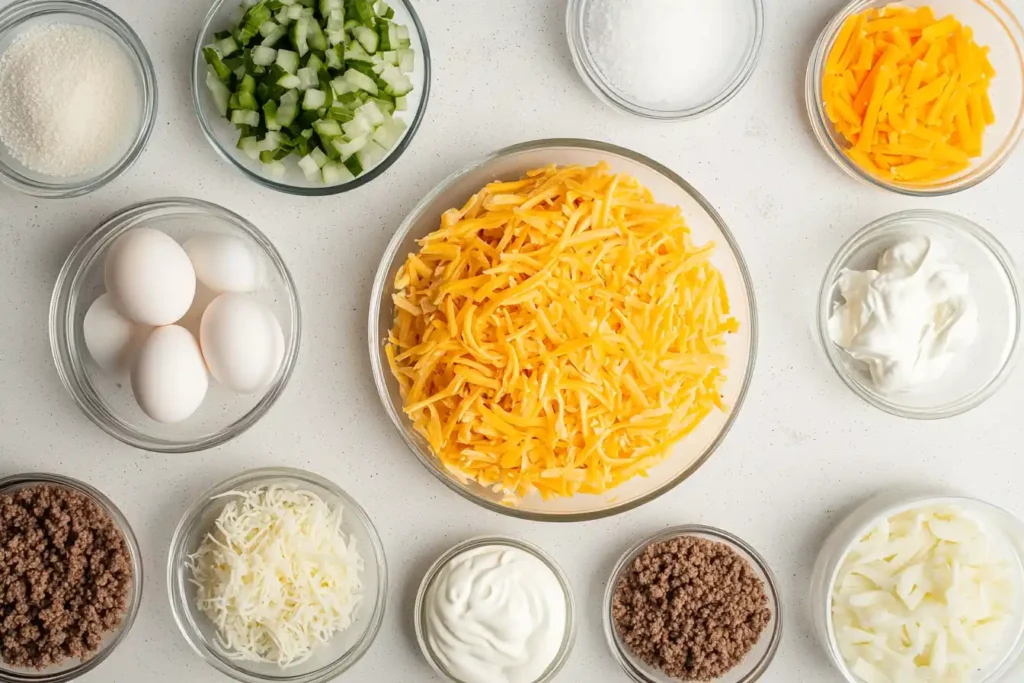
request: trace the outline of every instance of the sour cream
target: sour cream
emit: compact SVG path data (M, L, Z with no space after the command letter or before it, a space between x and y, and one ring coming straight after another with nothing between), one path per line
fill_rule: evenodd
M427 590L424 599L424 630L429 647L443 668L462 683L534 683L557 657L567 626L566 600L562 586L554 572L540 559L518 548L504 545L489 545L465 551L456 556L441 569Z
M922 236L915 236L898 243L881 256L876 270L861 271L843 270L836 285L844 301L828 320L831 340L854 358L866 364L877 389L884 393L897 393L918 388L940 378L945 373L953 359L971 346L978 336L978 310L970 290L970 278L966 270L950 258L943 244Z

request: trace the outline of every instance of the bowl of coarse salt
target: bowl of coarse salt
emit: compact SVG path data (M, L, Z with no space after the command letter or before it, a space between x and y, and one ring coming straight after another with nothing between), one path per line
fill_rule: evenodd
M117 14L90 0L19 0L0 11L0 181L26 194L43 197L72 197L92 192L122 174L140 155L154 127L157 103L157 89L154 67L138 35Z
M762 43L764 16L762 0L630 0L568 0L566 30L573 61L584 82L601 101L615 109L653 120L678 121L699 117L723 106L741 90L753 73Z

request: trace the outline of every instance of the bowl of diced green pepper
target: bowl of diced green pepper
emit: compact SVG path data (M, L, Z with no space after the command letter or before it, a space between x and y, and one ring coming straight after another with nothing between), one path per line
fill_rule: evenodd
M237 0L217 0L207 15L195 47L191 84L194 105L205 136L222 157L258 184L286 193L314 196L335 194L360 187L386 171L408 147L423 118L429 96L430 58L424 30L410 2L404 0L247 0L240 6Z

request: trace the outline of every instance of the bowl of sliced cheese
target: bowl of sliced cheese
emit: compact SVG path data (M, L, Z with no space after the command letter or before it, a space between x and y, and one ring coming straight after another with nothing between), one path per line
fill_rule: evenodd
M1003 165L1024 135L1024 29L1009 3L999 0L852 0L827 24L813 49L805 80L806 105L814 134L830 158L849 175L879 187L910 196L939 196L967 189L988 178Z
M630 510L668 491L694 473L722 443L744 401L756 356L757 320L750 276L735 240L721 216L694 188L671 170L633 151L589 140L557 139L524 143L497 152L451 175L417 205L388 244L373 286L368 335L374 379L385 408L405 442L431 472L457 493L496 512L535 520L576 522Z

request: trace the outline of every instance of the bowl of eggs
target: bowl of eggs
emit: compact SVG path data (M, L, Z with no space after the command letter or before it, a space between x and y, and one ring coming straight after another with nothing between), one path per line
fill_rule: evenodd
M57 279L50 306L49 329L52 354L62 382L88 417L102 429L126 444L149 451L175 453L199 451L225 443L254 425L281 395L295 367L300 342L301 314L293 279L277 250L253 224L224 208L198 200L173 198L136 204L105 220L72 250Z

